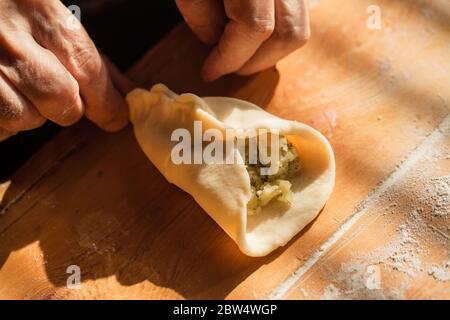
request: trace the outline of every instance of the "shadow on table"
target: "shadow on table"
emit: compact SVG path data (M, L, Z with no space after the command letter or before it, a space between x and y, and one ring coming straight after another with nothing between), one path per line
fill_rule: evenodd
M109 286L99 291L88 291L92 284L86 284L86 291L64 293L68 276L66 272L69 265L79 265L83 284L89 280L106 278L114 275L120 284L127 287L147 281L157 286L173 290L186 299L221 299L226 297L235 287L263 265L275 259L282 250L263 258L251 258L242 254L235 244L195 202L191 197L166 181L140 150L130 127L117 134L106 134L86 123L78 127L70 128L61 134L72 137L88 132L73 141L74 146L45 166L44 172L38 172L41 168L31 164L21 170L35 168L32 183L25 178L11 179L11 186L5 193L1 207L9 209L0 218L0 273L12 267L29 271L37 261L43 261L47 278L54 288L41 288L30 298L60 298L69 297L73 294L88 298L103 297L108 298ZM264 77L270 84L263 95L254 101L265 107L278 84L278 71L269 70L253 77L229 76L213 84L202 86L204 94L232 94L222 90L232 81L234 87L244 88L252 83L256 77ZM12 258L11 253L25 248L38 240L43 256L26 255L26 260ZM141 297L154 298L166 298L167 294L162 293L160 288L150 287L150 292L142 292ZM111 291L116 296L125 291L125 297L130 296L127 288L115 285ZM45 148L36 156L45 160L45 154L57 150ZM68 139L64 137L52 145L67 147ZM38 285L30 282L30 289Z

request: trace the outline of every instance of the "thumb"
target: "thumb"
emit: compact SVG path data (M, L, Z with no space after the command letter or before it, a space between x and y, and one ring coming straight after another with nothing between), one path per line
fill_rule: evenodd
M119 90L121 94L125 96L128 93L132 90L138 86L127 77L123 74L121 72L114 63L111 62L107 56L102 53L101 54L102 58L104 61L109 73L113 83L117 90Z

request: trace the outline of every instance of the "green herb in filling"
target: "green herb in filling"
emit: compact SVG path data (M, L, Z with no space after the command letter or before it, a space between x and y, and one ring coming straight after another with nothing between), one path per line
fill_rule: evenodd
M261 175L261 168L270 166L272 164L262 165L258 160L258 164L249 164L248 147L246 149L246 155L245 160L246 166L250 179L252 196L247 207L249 215L253 215L258 213L269 203L274 200L290 204L293 196L289 179L293 177L300 169L300 160L296 150L290 142L285 137L279 136L279 152L278 169L276 173L271 175ZM268 152L270 153L270 143Z

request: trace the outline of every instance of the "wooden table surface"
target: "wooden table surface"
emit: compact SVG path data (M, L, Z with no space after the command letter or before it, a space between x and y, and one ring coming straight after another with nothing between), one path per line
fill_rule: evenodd
M286 246L263 258L251 258L243 255L226 235L189 196L165 181L140 150L129 127L117 134L105 134L86 121L65 130L49 143L9 180L0 185L0 298L51 299L121 298L130 299L265 299L358 299L393 299L450 298L450 2L446 0L423 1L359 0L311 0L312 38L306 47L280 62L277 67L251 77L230 76L211 84L203 84L198 76L201 63L208 52L183 25L176 28L129 71L129 76L145 88L161 81L177 92L191 92L201 95L225 95L249 100L282 117L304 122L318 129L330 139L337 158L337 177L335 191L320 216ZM382 29L370 31L366 26L369 4L377 4L381 9ZM81 271L81 285L79 289L67 288L67 267L78 265Z

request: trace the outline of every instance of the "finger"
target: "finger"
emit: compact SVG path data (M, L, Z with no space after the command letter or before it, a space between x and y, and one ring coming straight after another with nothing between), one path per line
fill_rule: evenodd
M120 71L115 64L110 61L105 55L101 54L103 60L111 76L112 81L116 89L124 96L137 87L137 85L127 77L123 74Z
M10 132L0 127L0 142L5 140L11 137L12 136L13 136L17 133L11 132Z
M19 132L34 129L41 126L46 120L23 95L14 88L5 76L0 71L0 127L10 132Z
M237 73L239 74L246 75L261 71L275 65L280 60L305 44L309 38L310 34L310 20L306 1L302 0L275 0L276 22L275 29L270 38L266 40L252 57Z
M227 21L222 0L176 0L176 4L186 22L195 35L203 42L210 45L216 44L220 38Z
M85 113L88 118L102 128L109 131L115 131L124 127L128 122L128 109L124 99L117 89L113 85L109 72L104 62L92 41L77 19L68 20L71 16L71 12L64 7L62 3L57 1L51 3L49 8L46 12L51 14L48 19L55 19L60 22L49 28L47 24L40 19L36 19L32 24L32 29L38 43L53 52L59 60L76 80L78 82L81 94L86 108ZM66 23L70 20L70 24Z
M270 37L274 29L275 23L275 9L273 0L250 0L246 1L230 0L225 0L225 8L227 15L231 20L226 26L223 34L218 44L206 60L202 72L203 76L205 80L210 81L214 80L226 74L234 72L240 69L251 57L265 40Z
M27 33L19 33L15 39L15 45L21 50L9 54L7 60L0 64L0 70L9 80L17 90L21 92L37 109L41 115L62 126L67 126L76 122L82 117L84 109L82 101L79 93L79 88L76 81L52 53L35 42L33 38Z

